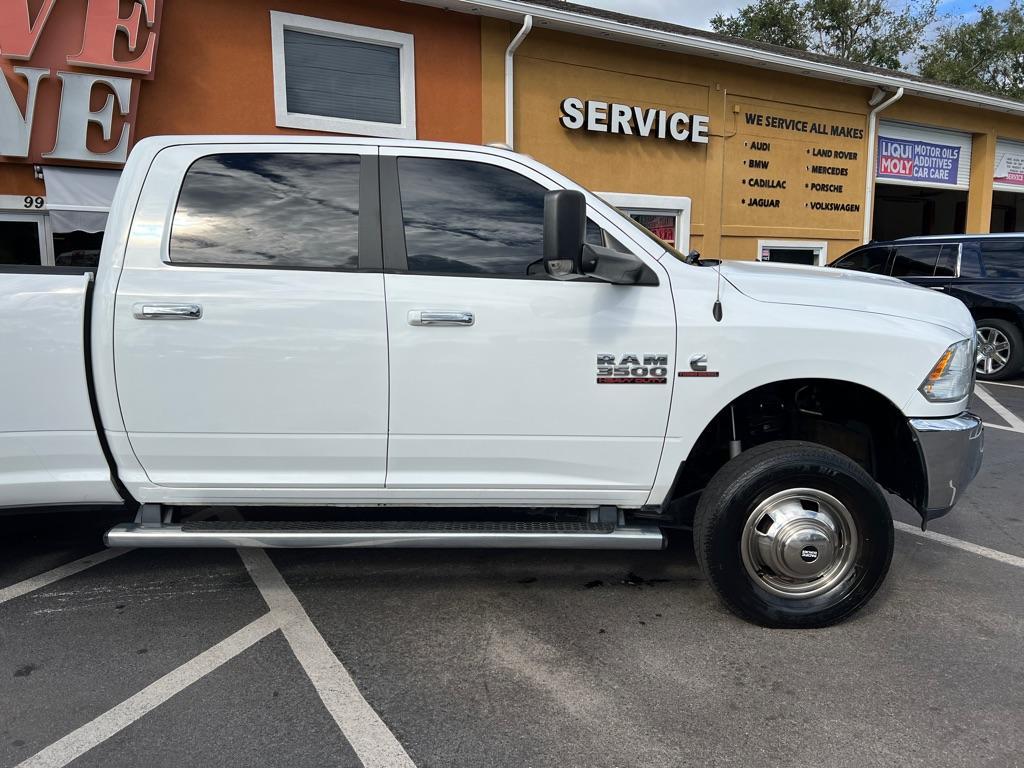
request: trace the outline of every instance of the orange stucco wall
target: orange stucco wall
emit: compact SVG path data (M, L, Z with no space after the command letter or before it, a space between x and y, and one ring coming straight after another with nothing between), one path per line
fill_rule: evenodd
M302 130L277 128L275 119L270 10L412 34L415 44L416 122L418 139L481 143L482 105L480 19L474 16L392 0L173 0L161 4L153 79L132 77L132 141L158 134L303 134ZM24 79L11 71L16 64L46 68L52 73L39 86L29 158L0 158L0 195L44 195L43 184L33 178L31 163L48 162L44 155L54 146L61 94L57 71L85 72L123 76L129 75L67 65L67 61L81 46L86 4L80 2L57 6L44 27L30 62L0 60L19 109L25 110L27 93ZM116 115L110 139L104 140L99 125L90 124L88 131L90 150L108 152L116 146L124 122ZM98 86L92 92L91 109L100 110L110 91ZM131 58L124 34L118 35L114 53L121 59ZM50 160L64 166L82 163Z
M175 0L164 5L155 79L142 83L135 138L166 133L305 133L275 126L270 16L272 10L408 33L415 37L417 139L479 143L481 138L481 59L478 17L390 0L376 0L372 3L334 0L301 0L258 3L233 0Z
M27 164L0 164L0 194L25 195L43 195L45 192L43 182L35 179L32 166Z

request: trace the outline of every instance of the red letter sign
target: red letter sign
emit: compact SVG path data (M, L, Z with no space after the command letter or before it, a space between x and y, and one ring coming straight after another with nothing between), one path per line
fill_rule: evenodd
M152 72L155 52L156 34L150 34L143 52L133 59L123 61L114 58L114 43L119 30L125 32L128 38L128 50L135 52L137 46L141 17L145 12L145 27L151 27L157 17L159 0L138 0L128 18L119 17L119 0L89 0L81 51L76 55L67 59L69 64L147 74Z
M28 0L0 0L0 55L7 58L25 60L31 57L42 30L55 4L55 0L45 0L36 16L35 23L31 23Z

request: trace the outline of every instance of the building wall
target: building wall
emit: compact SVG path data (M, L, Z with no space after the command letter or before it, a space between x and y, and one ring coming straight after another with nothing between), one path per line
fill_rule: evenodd
M866 208L868 88L760 69L535 27L516 55L515 107L516 149L538 158L588 187L600 191L692 197L692 246L712 257L755 259L759 239L826 241L830 260L861 243ZM1024 134L1024 119L909 96L883 113L885 118L973 133L973 152L967 223L969 232L988 232L996 137L1018 138ZM565 129L559 122L559 103L567 96L709 115L710 139L706 145ZM518 25L485 18L482 23L483 141L504 141L503 55ZM781 184L786 189L752 188L750 184ZM788 122L769 126L770 119Z
M155 79L143 83L136 137L169 133L304 133L275 126L270 16L272 10L408 33L415 36L417 139L479 143L481 139L480 37L478 17L390 0L375 0L371 3L354 0L278 0L255 2L232 0L175 0L164 5Z
M415 41L415 66L417 138L472 143L481 142L480 23L478 17L392 0L229 0L176 0L161 4L153 73L132 81L129 137L132 143L148 135L213 133L238 134L304 133L295 129L277 128L275 118L270 12L274 10L412 34ZM31 163L89 164L45 157L53 146L63 90L57 72L112 73L67 64L67 59L81 48L87 7L84 3L59 4L46 22L29 62L0 58L0 76L6 76L19 110L25 111L27 94L24 80L12 72L15 66L41 67L51 72L38 88L29 158L0 157L0 195L45 194L41 184L33 178ZM115 148L125 123L116 110L110 137L104 139L99 124L88 125L88 145L93 152L107 152ZM100 110L110 91L97 85L91 93L91 109ZM132 57L124 33L116 37L115 53L121 61ZM119 167L105 162L98 167Z
M557 32L536 27L516 55L516 147L598 191L691 197L691 246L712 257L755 259L759 239L825 241L831 259L860 243L866 209L868 88L755 68L597 38ZM274 10L408 33L415 37L417 138L473 143L504 142L504 52L519 25L393 0L177 0L162 4L155 70L133 83L134 139L166 133L303 133L275 125L270 12ZM887 110L882 117L972 133L971 179L967 210L967 231L987 232L991 216L993 173L997 138L1024 139L1024 118L908 96ZM568 130L559 121L561 100L567 96L710 116L707 144ZM43 34L38 51L43 60L29 65L56 66L77 48L86 4L71 4ZM0 160L0 195L44 195L28 161ZM58 80L50 78L35 120L49 129L56 123L60 92ZM96 124L90 127L94 149L109 148L121 131L116 120L111 141L103 142ZM105 92L99 87L93 94L93 109L101 106ZM120 34L118 56L130 56ZM33 147L33 158L46 151L49 145Z
M0 164L0 194L6 195L33 196L43 195L45 192L43 182L34 178L33 166L26 164Z

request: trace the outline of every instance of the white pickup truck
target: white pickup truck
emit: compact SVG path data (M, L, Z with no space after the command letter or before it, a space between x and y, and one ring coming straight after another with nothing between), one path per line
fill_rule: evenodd
M822 626L842 619L868 601L888 572L894 528L883 487L909 501L926 521L950 510L980 468L982 423L966 411L975 369L974 321L955 299L887 277L836 270L710 261L680 254L596 196L528 157L491 147L317 137L174 137L141 140L131 155L114 198L98 270L0 267L0 507L113 504L132 510L106 537L115 546L444 546L661 548L664 528L692 529L699 564L730 609L768 626ZM190 520L189 507L320 507L301 521Z

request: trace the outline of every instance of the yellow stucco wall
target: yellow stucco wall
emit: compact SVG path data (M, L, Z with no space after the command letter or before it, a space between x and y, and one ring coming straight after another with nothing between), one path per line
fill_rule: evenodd
M710 257L755 259L758 239L826 241L830 260L861 243L867 163L868 88L749 67L601 39L535 28L519 49L515 61L515 148L546 163L592 189L609 192L686 196L693 200L691 245ZM883 113L885 118L974 133L967 225L970 232L988 231L996 137L1024 138L1024 119L909 96ZM559 123L561 100L567 96L710 116L707 145L638 136L570 130ZM518 27L501 20L482 20L483 141L504 142L504 51Z

